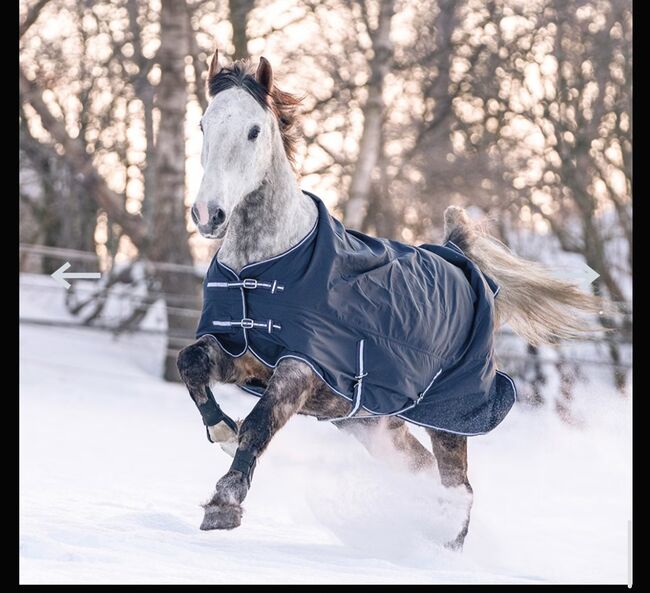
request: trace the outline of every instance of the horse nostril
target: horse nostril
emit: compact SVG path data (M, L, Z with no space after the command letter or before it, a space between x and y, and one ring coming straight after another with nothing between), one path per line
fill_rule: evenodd
M225 219L225 213L223 209L219 208L218 208L211 218L211 220L213 227L215 227L221 224L222 224Z

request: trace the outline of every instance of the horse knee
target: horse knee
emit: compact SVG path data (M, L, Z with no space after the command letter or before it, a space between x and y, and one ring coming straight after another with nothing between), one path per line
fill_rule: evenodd
M207 345L201 342L197 342L182 349L179 353L177 359L177 367L182 380L189 385L203 385L209 382L211 366L210 356Z
M201 338L196 342L186 347L179 352L177 359L177 367L182 380L189 386L200 386L207 385L212 381L226 382L233 369L232 359L224 355L213 346L207 339Z

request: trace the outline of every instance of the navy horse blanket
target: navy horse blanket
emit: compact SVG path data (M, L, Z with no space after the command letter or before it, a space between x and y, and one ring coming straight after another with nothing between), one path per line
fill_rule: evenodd
M204 281L203 309L196 336L213 335L226 353L236 358L249 351L268 367L275 367L282 358L292 357L305 361L335 393L353 403L349 415L397 415L415 424L465 435L484 434L500 424L517 398L513 380L496 369L493 347L494 300L499 289L455 244L413 246L348 230L330 214L322 201L312 193L306 192L316 203L319 218L310 233L298 244L281 255L246 265L238 274L214 257ZM260 396L264 391L251 385L242 387Z

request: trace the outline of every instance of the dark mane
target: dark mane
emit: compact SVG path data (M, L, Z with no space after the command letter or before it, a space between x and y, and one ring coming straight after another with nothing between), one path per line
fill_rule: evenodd
M213 97L219 93L231 88L241 88L247 92L265 109L270 109L277 119L286 154L291 164L295 166L295 153L298 137L296 128L298 119L297 109L302 99L281 90L273 85L270 95L255 77L255 71L248 60L238 60L229 67L223 67L207 81L209 97Z

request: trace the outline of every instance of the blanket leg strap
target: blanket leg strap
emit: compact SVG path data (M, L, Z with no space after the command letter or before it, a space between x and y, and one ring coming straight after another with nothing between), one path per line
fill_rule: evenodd
M233 431L235 435L238 434L238 428L236 422L222 411L217 403L209 386L206 386L205 390L208 401L202 404L196 404L206 428L206 434L209 442L216 442L211 439L209 428L218 425L221 421L231 430Z

